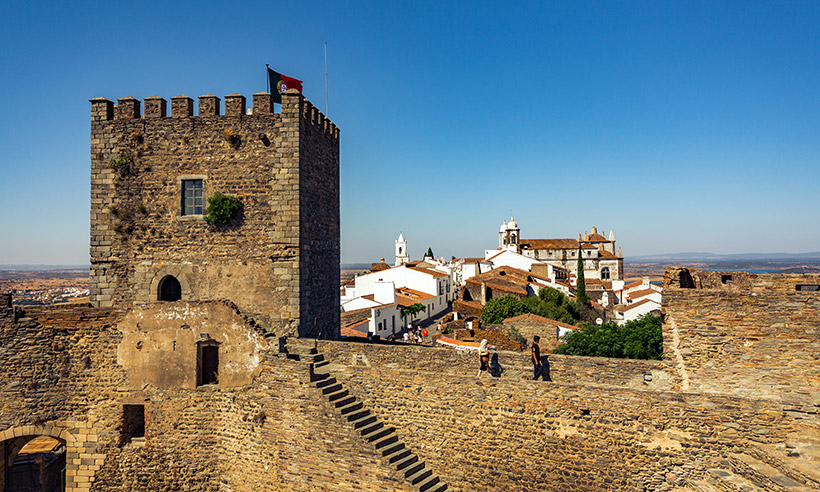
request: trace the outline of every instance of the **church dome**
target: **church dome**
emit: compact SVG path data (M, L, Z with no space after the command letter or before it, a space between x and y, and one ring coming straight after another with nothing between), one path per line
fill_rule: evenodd
M507 225L507 228L510 229L518 229L518 227L516 221L512 217L510 221Z
M506 222L505 220L500 227L500 232L506 232L506 231L508 228Z

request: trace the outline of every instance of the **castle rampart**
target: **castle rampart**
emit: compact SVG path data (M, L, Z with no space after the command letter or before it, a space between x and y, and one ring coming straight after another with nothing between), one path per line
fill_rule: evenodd
M678 370L684 389L702 392L740 395L752 398L766 398L789 403L797 409L816 409L820 404L820 328L820 292L811 290L811 286L820 284L820 275L752 274L741 272L707 272L681 268L671 268L666 271L663 301L665 315L664 332L664 359Z
M274 113L270 94L260 93L253 95L251 114L246 114L246 98L238 93L225 96L224 115L220 110L220 99L210 94L199 97L199 115L193 116L193 100L183 95L172 97L171 117L167 117L167 101L155 95L145 99L145 114L140 114L141 101L130 97L120 98L116 105L104 98L91 99L91 302L97 306L127 306L134 302L158 302L163 279L173 276L180 298L187 301L230 299L267 329L277 333L328 338L338 337L338 281L332 280L339 270L339 129L299 93L283 94L282 113ZM207 200L216 192L237 197L242 203L241 214L226 225L209 225L205 220Z

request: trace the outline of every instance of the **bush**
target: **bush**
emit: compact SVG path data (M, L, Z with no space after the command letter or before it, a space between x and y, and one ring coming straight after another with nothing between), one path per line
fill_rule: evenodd
M240 200L233 196L226 195L216 192L212 197L208 198L207 214L205 217L206 222L212 225L223 225L227 224L238 215L242 208L242 204Z
M505 297L490 299L482 309L482 319L485 324L496 324L500 323L505 319L523 314L527 312L523 302L510 295Z
M623 326L610 322L599 325L584 324L581 329L571 332L564 336L564 344L557 346L554 352L558 354L618 358L643 359L661 359L663 354L662 319L651 314L647 314L636 320L628 322Z
M133 174L133 161L130 155L121 155L116 158L109 161L109 167L118 172L122 176Z
M511 340L523 345L526 346L527 342L525 338L521 335L518 329L514 325L510 325L507 330L507 337Z

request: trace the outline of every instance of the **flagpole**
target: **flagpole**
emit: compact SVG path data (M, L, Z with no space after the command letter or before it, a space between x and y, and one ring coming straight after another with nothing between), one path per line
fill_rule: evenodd
M327 61L327 43L325 40L324 45L325 70L326 93L326 116L329 117L329 109L328 88L328 84Z
M266 77L265 75L266 81L267 91L270 95L270 84L269 86L270 80L268 79L270 79L268 74L269 64L266 64Z

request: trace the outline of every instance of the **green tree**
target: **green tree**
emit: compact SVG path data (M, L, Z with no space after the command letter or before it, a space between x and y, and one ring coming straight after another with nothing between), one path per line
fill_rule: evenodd
M584 264L583 262L581 245L579 243L578 254L578 258L576 278L577 279L576 286L576 298L578 303L584 305L590 305L590 298L586 295L584 272Z
M651 359L659 359L663 356L662 319L651 314L647 314L636 320L628 322L623 326L610 322L599 325L585 324L580 330L575 330L564 336L564 344L558 346L553 352L568 355L593 356L616 358Z
M495 324L500 323L505 319L523 314L527 312L524 303L513 296L509 295L504 297L492 299L486 303L482 310L482 319L485 324Z
M420 303L415 303L411 305L403 308L401 310L402 317L408 315L413 316L417 314L426 310L425 304Z
M429 247L427 252L425 256L426 257L434 258L433 252L431 247Z

